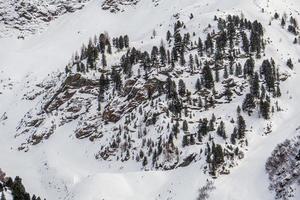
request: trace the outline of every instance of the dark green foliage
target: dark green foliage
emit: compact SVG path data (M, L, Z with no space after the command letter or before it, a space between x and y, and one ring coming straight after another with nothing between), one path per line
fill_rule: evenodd
M270 117L270 100L268 96L267 95L266 100L261 99L260 102L260 110L261 114L264 119L269 119Z
M119 46L118 44L119 48L120 49L122 50L125 46L124 41L124 40L123 36L120 36L118 42L119 40Z
M256 97L254 98L259 98L260 96L260 89L259 80L259 76L257 72L256 72L250 83L251 83L250 91L251 91L252 96Z
M181 96L185 96L186 92L186 87L184 82L181 78L178 83L178 94Z
M211 69L208 63L207 62L203 68L202 73L202 74L204 81L204 86L208 89L212 89L214 85L214 82L212 74Z
M128 35L125 35L124 38L124 44L125 48L128 48L129 46L129 39Z
M254 73L254 69L255 65L254 60L251 56L250 58L246 60L244 67L244 74L250 76L252 76Z
M293 69L294 66L292 61L290 57L287 61L287 66L291 69Z
M275 87L275 79L273 71L273 68L270 62L268 61L270 60L264 60L261 67L261 72L264 76L266 84L268 91L273 91Z
M250 114L254 111L253 110L256 106L254 99L254 96L250 93L248 93L245 98L243 102L242 109L243 111L248 112L249 115L252 115Z
M242 139L245 138L246 126L246 124L244 118L240 115L239 114L237 121L237 133L238 139Z
M25 188L22 183L22 179L21 178L17 176L14 181L13 184L12 189L11 187L12 191L13 200L30 200L30 195L26 192Z
M183 131L186 131L184 132L188 131L188 124L186 120L184 120L183 123L183 128L182 126Z
M199 78L198 77L195 87L197 91L200 91L202 87L201 86L201 82Z
M225 129L225 125L223 121L221 121L221 122L217 129L217 134L224 139L226 139L227 138Z

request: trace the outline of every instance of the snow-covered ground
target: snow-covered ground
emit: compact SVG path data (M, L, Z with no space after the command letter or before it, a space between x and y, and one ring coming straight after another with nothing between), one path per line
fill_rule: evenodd
M278 113L271 119L273 130L268 136L258 131L262 129L263 123L255 122L254 134L250 136L248 150L238 166L232 169L230 174L221 176L214 181L216 189L212 193L209 199L242 200L258 199L269 200L274 199L274 194L268 190L269 182L265 169L265 162L277 144L296 135L296 128L300 126L300 108L299 103L300 91L297 87L300 82L299 68L300 46L292 44L295 37L280 26L280 21L273 20L271 26L268 25L275 12L293 14L300 22L300 2L296 0L199 0L160 0L159 5L155 7L152 1L142 0L136 5L120 13L114 14L101 9L102 0L92 0L81 10L74 13L64 15L50 23L49 27L44 31L21 40L13 37L0 39L0 162L0 167L11 176L20 175L29 192L37 194L48 199L80 200L85 199L127 200L132 199L146 200L155 199L195 199L199 188L203 186L209 178L196 163L185 168L177 169L173 171L150 171L124 170L112 162L110 169L98 162L88 152L93 150L90 146L90 142L78 140L71 136L74 128L72 124L60 128L55 135L48 140L26 152L16 150L23 138L15 138L16 128L20 120L29 108L35 107L36 101L30 102L21 100L25 92L30 91L30 86L38 83L54 72L63 71L72 54L93 35L106 31L113 36L118 36L125 33L129 35L132 44L148 50L153 44L159 44L165 33L176 20L173 15L179 12L181 20L188 19L192 12L196 18L188 22L197 30L203 30L212 20L214 15L220 16L228 14L244 14L247 18L260 21L266 27L265 34L273 41L267 48L266 54L271 57L285 70L289 71L293 75L282 85L280 102L285 112ZM290 71L286 66L286 60L290 56L295 64L294 71ZM154 29L157 33L156 39L150 40ZM300 199L299 189L294 199ZM1 120L4 112L8 119Z

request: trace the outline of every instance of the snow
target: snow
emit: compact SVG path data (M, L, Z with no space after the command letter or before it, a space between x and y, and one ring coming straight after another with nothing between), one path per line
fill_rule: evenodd
M199 188L204 185L208 176L204 175L200 165L194 164L188 167L171 171L140 171L133 166L122 170L118 163L111 163L110 168L100 165L89 152L97 152L88 141L82 141L72 137L73 123L58 130L56 134L48 140L27 152L16 151L23 138L14 138L18 122L29 109L37 103L20 100L25 92L30 90L28 86L36 84L43 80L53 72L62 71L74 52L93 35L106 31L112 36L128 34L133 45L137 45L142 49L147 49L154 44L159 44L165 33L175 21L174 14L180 13L181 19L187 19L191 12L196 16L191 22L195 30L201 30L212 20L214 15L225 15L229 13L240 14L242 11L247 18L260 21L266 28L266 35L271 38L272 44L267 50L267 54L275 59L277 64L293 75L282 86L282 92L283 96L280 100L285 110L272 117L273 132L269 135L264 135L262 131L266 122L254 121L250 123L257 126L250 137L248 150L238 166L232 169L230 175L221 176L214 181L216 188L212 193L210 199L243 200L261 199L268 200L274 199L274 194L268 190L269 181L265 169L265 162L277 144L294 136L296 128L300 125L299 113L300 109L299 105L300 91L297 87L300 80L298 59L300 54L300 46L295 45L291 47L294 37L280 26L280 21L273 21L271 26L267 26L275 11L279 13L292 13L299 20L300 3L296 0L252 0L230 0L226 1L216 0L161 0L156 8L151 1L143 0L135 6L116 14L101 10L102 0L92 0L81 10L74 13L64 15L52 22L45 31L19 40L13 37L0 39L0 80L4 80L0 85L0 115L6 112L9 119L0 122L0 163L2 169L11 176L20 175L28 191L50 199L78 200L85 199L91 200L96 199L121 200L137 199L141 200L160 199L195 199ZM285 65L287 57L291 57L295 65L295 71L291 72ZM2 90L2 84L13 83L12 89ZM150 38L154 29L158 31L154 41ZM299 189L294 199L300 199ZM261 12L261 6L266 8L265 13Z

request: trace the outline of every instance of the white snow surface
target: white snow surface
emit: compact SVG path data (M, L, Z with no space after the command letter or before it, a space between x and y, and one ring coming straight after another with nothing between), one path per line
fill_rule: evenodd
M6 112L7 120L0 120L0 167L10 176L18 175L22 177L28 191L51 200L61 199L70 200L133 200L174 199L178 200L187 199L196 199L198 189L203 186L210 177L204 175L200 167L196 163L188 167L169 171L142 171L128 167L123 171L117 163L111 163L111 167L101 166L101 162L97 161L87 152L91 151L89 141L81 141L71 136L73 128L71 124L60 129L47 141L33 148L28 152L21 152L16 149L20 143L20 138L14 138L19 120L36 102L21 101L23 93L30 90L29 86L37 84L52 73L58 71L63 71L72 54L93 35L106 31L112 36L129 34L132 45L147 49L152 45L160 42L169 26L175 22L174 14L179 13L181 20L188 19L190 13L194 13L195 18L188 23L194 23L195 28L204 28L212 20L214 15L221 16L228 14L244 14L247 18L260 21L266 28L266 36L270 38L272 43L267 49L266 53L275 59L277 64L285 67L286 58L291 56L295 65L292 75L282 86L282 96L280 100L285 111L275 115L271 120L273 127L273 132L267 136L260 132L262 124L258 121L251 124L258 124L249 140L249 148L239 165L232 169L230 174L221 176L214 181L216 189L210 194L210 199L239 200L273 200L275 195L268 190L269 181L265 169L265 162L277 144L295 135L296 128L300 126L300 108L299 104L300 92L298 85L300 81L300 72L298 60L300 56L300 46L291 44L295 37L280 27L280 21L273 21L271 26L267 25L275 12L293 14L300 22L300 2L296 0L160 0L159 5L155 7L152 1L142 0L135 6L128 7L126 11L115 14L101 10L102 0L91 0L82 10L67 14L50 23L49 27L44 31L21 40L13 37L0 39L0 118ZM154 28L158 35L155 40L150 40ZM300 199L300 188L293 199ZM263 6L266 12L260 11Z

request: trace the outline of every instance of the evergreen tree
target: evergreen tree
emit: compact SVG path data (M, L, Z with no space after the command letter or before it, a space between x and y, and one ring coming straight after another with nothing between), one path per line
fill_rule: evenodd
M212 89L214 85L214 82L211 70L211 68L210 68L208 63L207 62L203 68L202 72L204 81L204 86L208 89Z
M183 129L182 127L183 131L186 131L184 132L188 131L188 124L186 120L184 120L183 123Z
M168 29L167 33L166 40L169 42L171 38L171 33Z
M168 77L166 83L166 89L167 97L173 99L175 99L177 95L176 87L177 87L175 82L173 81L172 80L170 77Z
M251 56L250 58L246 60L244 67L244 74L249 76L253 76L254 72L255 62L254 64L254 60Z
M249 45L249 40L245 32L243 30L241 33L243 46L242 47L246 54L249 54L249 47L250 43Z
M125 48L128 48L129 46L129 39L128 35L125 35L124 38L124 44Z
M282 16L281 22L281 26L284 27L286 23L284 18Z
M159 52L157 46L153 46L151 53L151 57L152 67L154 67L158 68L158 54Z
M262 100L261 98L260 103L260 109L262 117L267 120L268 119L270 118L270 100L267 95L266 100Z
M189 66L192 74L194 71L194 61L193 56L194 55L190 54L189 59Z
M14 200L30 200L30 196L29 195L26 191L25 188L22 183L22 179L21 178L17 176L14 181L11 189L12 191L12 195Z
M145 155L143 161L143 166L145 167L148 163L147 157Z
M224 139L226 139L227 138L225 129L225 125L223 121L221 121L220 124L217 129L217 134Z
M186 87L184 82L181 78L178 83L178 94L181 96L185 96L186 92Z
M249 115L252 115L250 114L254 111L253 110L256 106L253 95L250 93L248 93L245 98L242 106L243 111L248 112Z
M292 61L290 57L287 61L287 66L291 69L293 69L294 66Z
M213 47L214 49L213 44L213 42L210 34L208 32L207 37L205 43L205 48L207 53L210 49L210 52L212 55L213 51Z
M255 72L254 76L250 83L251 83L250 91L251 91L252 96L256 97L254 98L259 98L260 96L260 89L259 80L259 76L257 72Z
M231 135L230 140L233 145L237 144L236 143L237 135L237 129L235 128L234 127L233 132Z
M224 71L223 78L226 79L230 76L228 74L228 69L226 65L225 64Z
M186 62L184 54L185 49L184 51L184 45L182 45L180 52L180 64L181 66L185 66Z
M270 91L274 90L275 86L275 79L272 66L270 62L268 61L270 60L264 60L261 67L262 74L263 74L265 78L266 84L268 91Z
M201 38L200 39L199 37L198 42L197 48L199 56L203 56L203 44Z
M165 66L167 59L167 54L164 46L162 45L161 45L159 50L160 54L160 64L163 66Z
M124 47L124 40L123 36L120 36L119 39L119 48L122 50Z
M189 145L189 141L187 136L185 134L183 137L182 144L183 148L184 147Z
M246 128L246 124L244 118L240 115L239 114L237 121L237 133L238 139L243 139L245 136Z
M197 91L200 91L202 87L201 86L201 82L199 78L198 78L196 82L196 83L195 87Z

